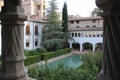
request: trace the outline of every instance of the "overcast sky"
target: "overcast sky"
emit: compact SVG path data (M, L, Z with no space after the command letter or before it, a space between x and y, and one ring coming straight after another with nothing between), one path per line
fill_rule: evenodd
M76 15L77 14L81 16L82 17L86 17L90 16L92 10L96 7L95 2L95 0L65 0L67 1L68 13L70 15ZM57 0L59 9L62 13L62 9L64 1L64 0Z

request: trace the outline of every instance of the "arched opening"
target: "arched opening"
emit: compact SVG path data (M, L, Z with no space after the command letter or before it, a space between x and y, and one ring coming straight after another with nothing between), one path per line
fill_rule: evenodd
M102 50L102 43L96 43L95 47L95 51L100 50Z
M67 42L65 47L68 48L70 48L70 43Z
M74 50L80 51L80 44L78 42L75 42L73 43L72 44L73 51Z
M81 51L85 51L88 50L92 51L93 47L94 46L90 43L87 42L82 45L83 46L83 50Z
M38 35L38 26L36 24L35 29L35 35Z
M26 26L26 35L30 35L30 25L28 23Z

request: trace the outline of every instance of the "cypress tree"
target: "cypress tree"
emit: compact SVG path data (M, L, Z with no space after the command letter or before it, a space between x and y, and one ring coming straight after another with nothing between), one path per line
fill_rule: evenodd
M68 14L67 7L67 3L65 1L63 6L62 13L62 24L63 30L61 31L65 32L68 32Z

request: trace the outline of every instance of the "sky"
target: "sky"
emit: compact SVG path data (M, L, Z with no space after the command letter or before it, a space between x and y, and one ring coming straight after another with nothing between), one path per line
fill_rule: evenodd
M68 13L68 15L77 15L77 14L81 16L82 17L89 17L91 13L92 10L96 7L95 2L95 0L57 0L59 11L62 12L62 9L64 1L67 1Z

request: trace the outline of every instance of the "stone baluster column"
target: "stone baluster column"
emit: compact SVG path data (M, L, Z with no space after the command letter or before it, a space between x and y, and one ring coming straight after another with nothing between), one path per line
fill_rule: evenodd
M2 66L0 72L0 80L27 80L27 71L25 70L24 63L24 58L25 60L24 53L24 47L23 43L24 33L24 29L23 31L24 27L23 28L24 21L28 18L24 15L24 11L20 6L20 1L22 0L4 0L4 6L2 7L2 11L0 15L1 22L2 26Z
M96 4L99 8L103 10L102 16L104 21L103 30L104 28L103 41L103 64L102 69L99 75L99 80L120 80L120 0L96 0Z

